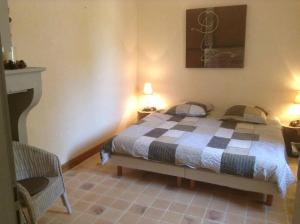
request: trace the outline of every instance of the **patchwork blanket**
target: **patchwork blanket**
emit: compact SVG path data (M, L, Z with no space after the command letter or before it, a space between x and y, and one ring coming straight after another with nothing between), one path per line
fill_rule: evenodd
M131 126L115 137L105 145L102 151L102 162L105 163L108 159L110 153L124 154L142 158L152 160L179 165L184 165L193 168L205 168L218 173L223 173L240 176L248 178L253 178L277 183L280 191L284 196L288 185L294 182L294 177L286 161L285 152L280 126L274 121L266 125L258 124L243 123L231 121L221 121L217 119L209 117L205 118L193 117L174 116L160 113L155 113L146 117L136 124Z

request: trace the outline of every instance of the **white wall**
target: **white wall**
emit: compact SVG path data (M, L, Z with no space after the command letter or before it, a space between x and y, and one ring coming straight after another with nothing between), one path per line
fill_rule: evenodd
M170 105L177 103L183 100L204 100L212 103L220 110L234 104L250 104L261 105L283 119L289 119L290 107L296 93L295 89L300 89L300 82L296 86L296 80L300 80L300 1L295 0L199 0L144 0L138 2L138 38L139 42L138 59L139 89L141 90L144 82L149 81L153 83L154 90ZM246 35L245 62L245 68L241 69L185 69L185 10L191 8L198 8L229 5L248 4Z
M17 57L26 61L29 66L44 66L48 69L43 75L43 96L37 107L33 109L28 118L28 129L29 143L46 149L59 155L63 163L87 149L95 145L122 128L135 116L136 58L137 30L137 9L135 0L101 0L97 1L87 0L9 0L10 11L13 18L12 30L13 36L13 43L16 48Z

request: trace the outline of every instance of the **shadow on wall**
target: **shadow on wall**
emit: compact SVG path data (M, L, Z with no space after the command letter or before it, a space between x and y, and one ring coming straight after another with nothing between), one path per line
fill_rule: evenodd
M85 30L87 35L85 35L87 46L86 53L85 67L89 68L92 81L90 82L91 88L87 89L92 92L93 97L88 103L94 104L97 109L93 116L97 123L96 131L81 142L72 150L75 156L103 142L122 130L131 123L135 122L137 105L136 94L136 30L135 21L132 17L131 10L127 10L127 4L122 4L112 1L109 8L105 13L104 17L106 22L99 27L99 19L95 16L86 21L86 25ZM95 27L102 29L95 36ZM129 20L123 18L130 18Z
M31 112L28 118L28 134L30 144L46 149L58 155L63 163L86 150L98 144L112 135L126 127L128 123L135 119L136 111L134 100L136 93L136 44L137 37L136 4L134 0L121 1L117 0L101 1L38 1L32 0L24 1L10 0L11 15L14 19L12 30L15 45L21 58L25 58L29 65L47 66L47 71L43 77L43 95L39 105Z

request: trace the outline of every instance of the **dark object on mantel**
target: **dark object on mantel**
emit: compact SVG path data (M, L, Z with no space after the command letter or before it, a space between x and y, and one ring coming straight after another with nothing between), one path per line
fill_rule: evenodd
M21 60L14 62L10 60L8 61L4 61L4 68L7 70L22 69L27 67L26 63L22 60Z
M48 185L49 184L49 180L45 177L35 177L31 178L25 179L18 181L29 193L31 197L32 196L33 196L44 190Z

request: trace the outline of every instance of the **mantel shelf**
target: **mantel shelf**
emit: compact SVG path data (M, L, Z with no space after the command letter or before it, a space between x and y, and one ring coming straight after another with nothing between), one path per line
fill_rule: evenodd
M38 104L42 94L42 72L46 70L46 68L40 67L28 67L23 69L9 70L5 70L6 85L7 89L11 123L12 131L12 136L14 140L22 142L27 144L27 136L26 119L29 112L34 106Z
M40 67L29 67L22 69L6 70L5 71L5 75L15 75L19 74L34 73L42 72L46 70L46 68Z

